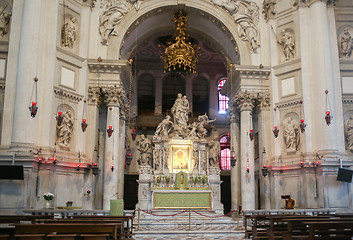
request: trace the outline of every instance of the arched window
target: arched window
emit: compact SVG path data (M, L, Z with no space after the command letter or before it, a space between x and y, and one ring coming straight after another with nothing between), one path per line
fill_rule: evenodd
M220 92L224 85L227 79L225 78L221 78L218 83L218 104L219 108L218 113L221 114L226 114L226 112L228 108L228 104L229 98L221 94Z
M221 171L222 170L229 170L231 169L230 160L231 156L230 145L229 137L226 135L225 135L219 139L221 151L220 156L220 160L219 162Z

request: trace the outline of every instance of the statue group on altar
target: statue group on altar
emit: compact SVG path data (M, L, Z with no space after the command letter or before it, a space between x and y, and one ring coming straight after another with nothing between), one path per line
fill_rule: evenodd
M173 121L172 123L171 118L168 114L165 118L158 126L156 130L155 134L153 138L155 140L161 140L162 138L166 138L175 136L185 138L187 137L192 138L197 138L204 139L207 135L208 132L206 126L210 123L216 120L210 120L207 114L202 115L197 117L199 121L188 124L189 116L189 102L186 96L184 96L180 93L179 93L175 102L171 109L171 113L173 114Z

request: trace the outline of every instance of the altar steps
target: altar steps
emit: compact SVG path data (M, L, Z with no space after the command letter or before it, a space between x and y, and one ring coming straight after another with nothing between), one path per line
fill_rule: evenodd
M158 239L216 239L220 240L231 239L244 239L244 231L239 229L242 225L241 220L238 225L237 220L231 219L230 217L220 216L212 211L205 211L197 210L198 214L191 211L190 218L190 226L189 223L189 213L188 211L179 215L171 216L160 216L163 215L171 215L182 212L179 210L159 210L150 212L155 215L143 213L140 214L140 220L138 220L138 213L136 212L134 223L134 227L135 239L147 240ZM205 215L205 216L198 215L200 214Z

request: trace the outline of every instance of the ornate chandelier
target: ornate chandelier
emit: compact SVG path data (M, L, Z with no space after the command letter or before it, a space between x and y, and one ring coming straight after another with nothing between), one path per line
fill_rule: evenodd
M178 10L174 16L174 20L176 33L172 37L172 41L166 43L167 46L159 46L165 50L161 55L161 58L164 64L164 69L166 73L166 71L183 72L188 72L196 73L196 66L198 62L200 54L199 52L200 48L198 45L193 46L185 32L187 25L187 16L182 10Z

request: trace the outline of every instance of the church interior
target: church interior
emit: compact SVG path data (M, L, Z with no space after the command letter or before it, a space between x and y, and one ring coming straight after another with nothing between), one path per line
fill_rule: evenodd
M353 211L353 58L353 2L348 0L37 0L0 0L0 222L2 215L71 214L134 215L134 224L155 221L158 215L188 213L217 216L224 216L222 225L233 224L237 229L235 240L247 237L246 217L275 211L300 214L306 211L311 213L347 214Z

